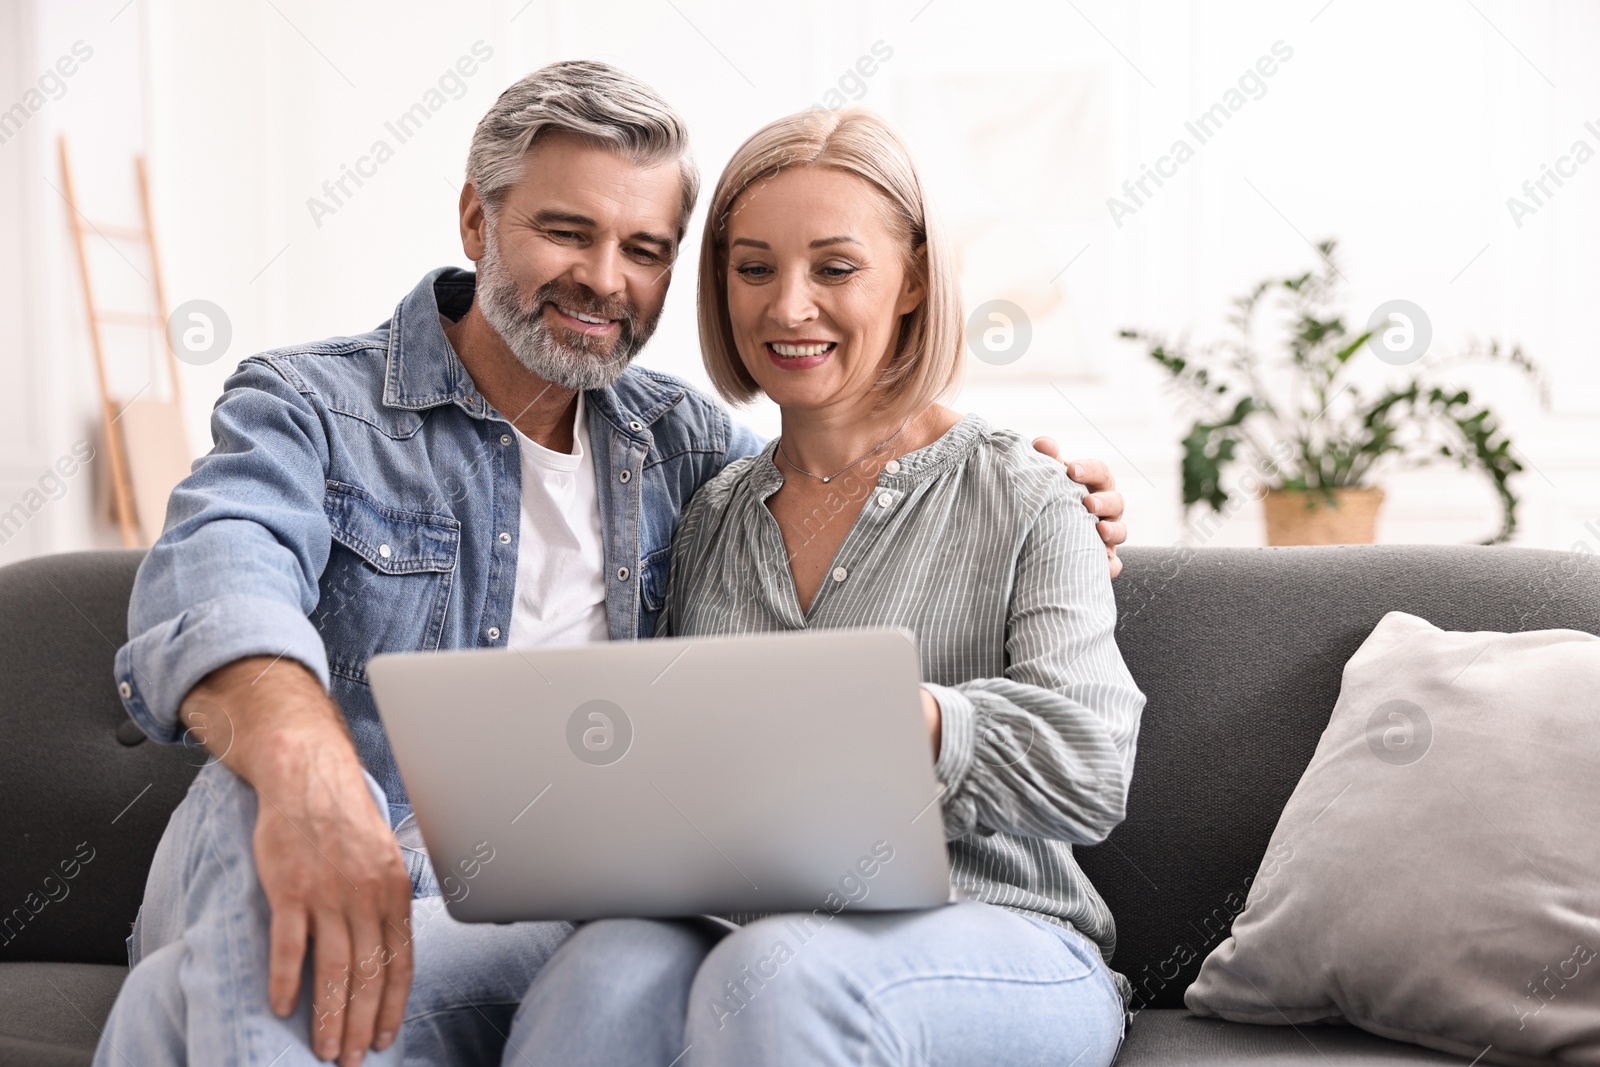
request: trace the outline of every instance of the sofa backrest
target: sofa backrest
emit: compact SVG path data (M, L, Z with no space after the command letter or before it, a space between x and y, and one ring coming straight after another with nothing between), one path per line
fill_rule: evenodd
M1147 700L1126 820L1104 844L1077 853L1117 920L1119 947L1111 963L1135 984L1138 1006L1177 1007L1206 953L1225 937L1288 798L1308 762L1336 701L1344 663L1388 610L1407 611L1447 629L1513 631L1567 627L1600 634L1600 562L1593 556L1522 549L1431 546L1371 546L1316 549L1125 548L1125 572L1116 582L1119 646ZM124 963L123 941L143 894L146 870L166 822L204 758L200 750L144 742L115 697L112 668L115 650L125 639L127 601L141 552L113 551L48 556L0 568L0 910L0 962L36 960Z
M1119 611L1117 642L1147 700L1126 819L1103 844L1076 851L1084 870L1111 907L1120 940L1112 962L1135 986L1136 1007L1179 1007L1206 954L1227 936L1286 802L1308 764L1340 692L1343 666L1386 612L1398 610L1424 618L1443 629L1512 632L1566 627L1600 634L1600 562L1595 555L1479 546L1346 546L1323 548L1227 549L1137 548L1124 550L1125 571L1114 583Z
M142 899L146 872L163 828L204 758L202 751L148 742L118 703L113 673L114 652L125 639L128 599L141 551L67 553L28 560L0 570L0 809L0 962L47 961L127 963L124 942Z

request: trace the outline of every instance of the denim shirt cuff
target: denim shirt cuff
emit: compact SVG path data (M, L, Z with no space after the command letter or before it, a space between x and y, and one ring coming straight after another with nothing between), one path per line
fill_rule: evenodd
M213 670L247 656L270 656L295 660L313 672L326 690L329 683L326 651L319 633L303 612L279 600L246 594L213 598L143 631L118 649L114 667L118 693L125 709L145 734L155 741L172 744L181 740L185 731L178 719L178 708L189 691Z

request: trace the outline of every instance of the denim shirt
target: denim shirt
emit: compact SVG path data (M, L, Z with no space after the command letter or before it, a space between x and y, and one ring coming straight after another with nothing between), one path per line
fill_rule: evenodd
M372 698L365 667L377 653L504 646L510 624L519 550L539 551L539 545L519 546L521 471L519 447L509 421L481 397L443 332L439 315L457 321L472 304L476 275L448 266L428 273L382 326L368 333L269 351L241 363L211 414L214 446L170 496L164 532L139 568L129 608L129 641L118 650L114 670L124 707L148 736L166 743L183 739L177 709L188 691L212 670L245 656L288 657L313 671L343 710L361 760L388 795L392 825L401 822L410 807ZM613 387L585 393L605 544L609 638L651 637L665 598L672 538L680 512L696 490L731 461L758 451L763 442L677 378L632 366Z

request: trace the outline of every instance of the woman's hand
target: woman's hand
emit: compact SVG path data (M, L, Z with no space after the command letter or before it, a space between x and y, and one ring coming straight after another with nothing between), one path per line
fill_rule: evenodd
M929 689L921 688L921 693L924 716L927 726L934 760L938 761L941 745L941 731L942 719L938 701Z
M1107 549L1111 577L1116 578L1123 567L1117 555L1117 546L1126 541L1127 531L1123 521L1124 501L1107 466L1096 458L1076 461L1062 461L1070 478L1085 486L1088 492L1084 502L1086 509L1098 519L1096 529ZM1032 442L1035 450L1060 462L1059 447L1053 438L1039 437Z

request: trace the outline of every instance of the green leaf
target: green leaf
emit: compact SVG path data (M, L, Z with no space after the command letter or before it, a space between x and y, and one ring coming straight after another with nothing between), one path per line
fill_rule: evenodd
M1426 367L1412 367L1409 378L1370 397L1352 385L1336 391L1333 381L1375 332L1365 329L1352 336L1334 302L1341 278L1335 263L1337 243L1330 238L1316 245L1322 260L1314 271L1263 280L1234 300L1227 322L1234 336L1197 349L1126 327L1117 336L1143 344L1150 358L1169 373L1172 384L1196 414L1181 442L1184 504L1190 506L1203 502L1220 511L1228 497L1221 484L1229 466L1248 455L1262 461L1262 441L1292 441L1296 454L1278 462L1276 481L1281 488L1329 492L1335 487L1364 485L1386 466L1414 466L1450 462L1481 471L1491 482L1502 505L1501 527L1490 543L1506 540L1515 532L1518 500L1509 481L1523 470L1491 409L1475 400L1468 390L1428 380ZM1251 333L1256 316L1268 296L1287 315L1282 357L1263 358ZM1490 342L1486 351L1468 354L1509 364L1524 372L1547 402L1538 369L1519 347Z

